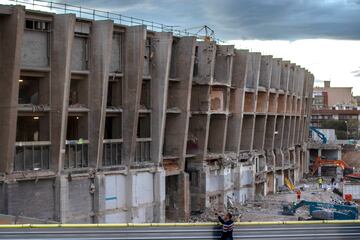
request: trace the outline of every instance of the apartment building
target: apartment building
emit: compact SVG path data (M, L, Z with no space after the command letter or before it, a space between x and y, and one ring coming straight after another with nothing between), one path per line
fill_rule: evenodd
M224 208L229 202L242 203L273 192L288 178L296 183L308 170L307 139L314 78L309 71L291 62L242 49L236 49L231 45L220 45L215 42L200 40L193 36L177 36L173 33L148 30L145 25L133 26L122 25L113 20L84 19L72 14L61 14L29 10L21 6L0 6L0 73L0 213L31 217L68 223L97 223L187 221L192 211L204 211L210 207Z

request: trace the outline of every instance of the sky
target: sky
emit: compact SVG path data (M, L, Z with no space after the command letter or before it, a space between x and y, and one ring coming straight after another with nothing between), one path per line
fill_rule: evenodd
M216 37L239 48L248 49L292 61L308 69L314 74L317 85L322 85L324 80L330 80L332 86L342 86L353 87L354 95L360 95L360 0L213 0L54 0L58 2L70 4L107 11L158 22L173 26L179 29L191 29L196 32L201 26L206 25L215 31ZM8 0L0 0L0 3L8 3Z

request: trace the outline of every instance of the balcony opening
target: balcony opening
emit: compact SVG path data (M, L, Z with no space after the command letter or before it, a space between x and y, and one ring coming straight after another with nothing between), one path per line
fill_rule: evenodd
M47 78L42 77L42 78L37 77L21 76L19 80L19 90L18 103L22 105L48 105L49 103L49 90L48 88L49 86Z
M19 116L17 122L15 153L14 170L16 171L50 169L50 152L51 144L49 140L49 121L48 116L44 115L42 116Z
M86 107L88 102L88 87L87 80L85 79L71 79L70 89L69 98L69 108L77 108Z
M152 45L152 41L151 38L147 38L146 41L144 52L144 61L143 76L151 76L151 61L153 57Z
M140 114L139 116L137 132L137 142L135 156L135 161L138 162L149 162L151 158L150 155L151 134L151 115L149 114Z
M112 78L112 76L109 80L108 85L107 104L107 108L120 108L122 104L122 83L121 78Z
M110 166L121 165L122 143L122 132L121 115L119 116L107 116L106 118L105 125L105 129L103 145L103 166Z
M171 57L170 68L170 72L169 77L172 79L176 79L178 76L178 68L177 70L178 62L179 50L178 43L179 45L179 40L174 38L173 40L172 49Z
M151 92L150 85L150 81L143 81L142 84L141 96L140 103L140 108L143 109L150 109L151 107L151 97L150 90Z
M199 75L199 46L196 46L195 49L195 57L194 64L193 75L194 77Z
M79 115L75 116L69 116L68 119L67 133L66 148L64 168L82 168L88 166L88 146L87 123L88 125L87 115Z

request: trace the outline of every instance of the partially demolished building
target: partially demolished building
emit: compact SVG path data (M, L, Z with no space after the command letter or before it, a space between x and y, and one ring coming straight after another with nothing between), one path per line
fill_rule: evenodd
M158 222L187 220L192 211L203 211L209 207L225 208L229 202L239 203L272 193L284 183L284 177L297 182L309 168L306 146L314 76L309 71L291 62L247 50L236 49L231 45L219 45L211 41L201 41L192 36L178 37L169 32L158 32L147 30L146 26L124 26L109 20L92 20L77 18L75 14L59 14L27 10L23 7L1 5L0 13L0 213L51 220L67 223Z

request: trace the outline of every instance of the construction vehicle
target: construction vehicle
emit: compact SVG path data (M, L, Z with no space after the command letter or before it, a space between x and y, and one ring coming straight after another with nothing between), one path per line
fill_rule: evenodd
M321 139L322 143L323 144L327 144L328 141L325 135L325 133L324 135L321 131L320 132L318 128L314 127L311 126L310 129L311 131L315 132L320 139Z
M321 159L321 157L319 156L317 156L314 163L313 162L312 171L312 175L314 175L317 171L319 167L324 166L341 167L343 170L343 176L353 173L353 170L345 161L341 160L331 160Z
M353 220L358 219L358 206L356 205L334 204L328 203L316 202L303 200L295 204L287 204L283 205L283 215L295 215L297 209L301 208L301 207L305 206L309 207L309 213L313 220Z

